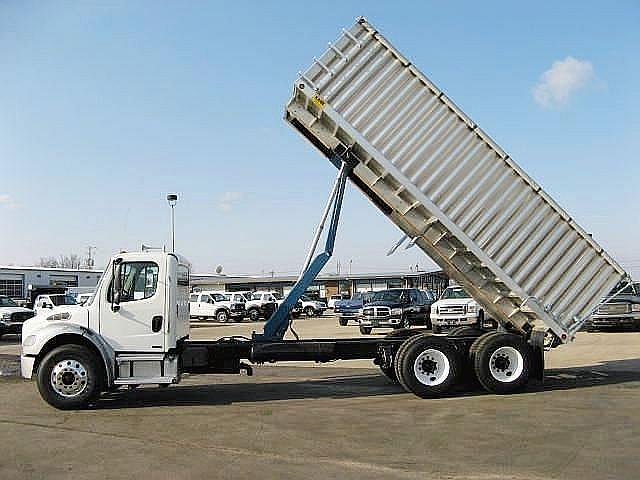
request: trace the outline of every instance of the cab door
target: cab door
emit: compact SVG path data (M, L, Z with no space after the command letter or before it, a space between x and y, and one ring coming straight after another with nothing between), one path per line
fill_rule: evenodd
M113 275L108 288L103 289L101 294L99 327L101 334L116 352L145 352L164 351L166 322L165 308L166 288L166 265L146 260L121 262L120 279L122 286L122 292L119 305L113 305Z

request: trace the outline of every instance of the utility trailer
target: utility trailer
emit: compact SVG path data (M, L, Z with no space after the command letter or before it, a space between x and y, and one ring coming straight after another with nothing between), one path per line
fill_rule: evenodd
M420 397L436 397L449 391L466 375L474 375L487 391L506 394L522 388L531 377L543 378L544 348L570 342L604 295L619 283L629 282L629 277L589 236L474 123L364 19L360 19L295 79L293 95L286 107L285 119L340 169L298 281L261 332L249 337L229 337L208 341L189 341L189 263L177 254L160 251L121 253L112 258L91 302L84 306L38 315L23 325L22 375L26 378L36 377L41 396L53 406L64 409L84 407L103 392L126 386L179 383L182 373L252 373L251 363L286 361L330 361L340 359L372 359L389 378ZM496 332L463 327L441 337L421 329L403 329L381 338L285 340L291 309L332 255L345 187L350 178L409 238L470 292L500 325ZM323 252L314 255L327 222L328 228Z

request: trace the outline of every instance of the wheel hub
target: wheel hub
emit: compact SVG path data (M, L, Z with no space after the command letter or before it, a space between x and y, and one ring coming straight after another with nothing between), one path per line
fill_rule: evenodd
M57 363L52 370L51 377L51 385L54 391L60 395L66 397L72 397L81 394L87 387L88 376L85 366L77 360L71 359L66 359Z
M416 359L414 363L414 373L417 380L421 383L428 386L436 386L444 382L449 375L451 367L449 360L443 352L434 348L429 348L421 353Z
M511 346L502 346L493 352L489 360L489 370L492 377L500 382L508 383L513 382L520 378L524 370L524 358L519 350Z

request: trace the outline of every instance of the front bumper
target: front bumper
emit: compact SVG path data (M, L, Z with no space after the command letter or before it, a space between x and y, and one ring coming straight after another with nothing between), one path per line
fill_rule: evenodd
M475 314L471 315L455 316L439 316L432 313L431 318L432 325L437 326L443 328L453 328L459 326L464 326L473 325L478 322L478 316Z
M629 314L609 315L594 315L590 318L589 323L592 327L618 327L640 325L640 313L627 313Z
M230 311L230 316L234 318L244 318L247 312L244 310L240 310L242 311Z
M357 311L350 312L348 311L340 311L335 313L341 318L353 319L357 319L359 315Z
M390 328L398 326L401 322L401 318L398 316L372 317L362 316L360 319L360 326L366 327L379 328Z
M20 359L21 361L21 376L26 379L31 379L32 377L35 361L35 357L31 356L21 355Z

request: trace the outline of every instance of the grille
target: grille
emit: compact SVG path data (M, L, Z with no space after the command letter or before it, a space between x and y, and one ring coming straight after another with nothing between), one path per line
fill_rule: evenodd
M445 315L461 315L465 314L465 307L462 305L448 305L446 306L440 306L438 310L440 314Z
M33 312L16 312L11 314L11 321L16 322L23 322L30 318L31 318L36 314Z
M390 307L386 307L382 306L384 307L374 307L368 308L363 310L363 314L366 316L377 317L385 317L390 315Z
M625 303L613 303L611 304L603 304L599 306L597 312L600 314L620 314L629 313L630 305Z

